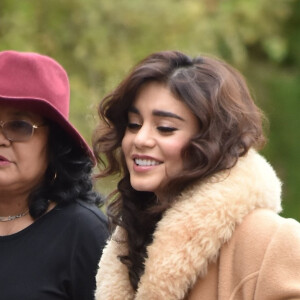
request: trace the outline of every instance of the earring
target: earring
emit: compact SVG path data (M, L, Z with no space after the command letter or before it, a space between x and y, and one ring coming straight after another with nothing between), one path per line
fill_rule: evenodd
M57 177L57 172L55 172L53 177L51 181L51 183L52 185L55 181Z

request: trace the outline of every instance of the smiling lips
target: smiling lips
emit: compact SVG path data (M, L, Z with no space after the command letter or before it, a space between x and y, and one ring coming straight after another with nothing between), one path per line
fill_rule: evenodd
M156 166L162 164L162 162L155 159L151 157L145 156L134 156L133 159L135 165L139 167L147 167Z

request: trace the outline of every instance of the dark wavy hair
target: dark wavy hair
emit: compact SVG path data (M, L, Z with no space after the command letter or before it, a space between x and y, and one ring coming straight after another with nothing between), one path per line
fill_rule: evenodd
M46 211L51 201L60 204L67 204L75 201L76 199L91 203L94 203L100 206L103 201L100 195L93 190L93 180L92 175L93 163L88 155L57 125L48 121L49 131L48 147L49 159L49 163L43 180L41 184L33 190L29 196L29 211L31 216L35 219L43 215Z
M152 54L136 65L130 73L119 85L114 91L105 97L99 106L99 114L101 121L94 133L93 142L94 151L99 163L100 171L99 177L117 174L121 176L117 189L109 197L108 213L112 227L119 225L127 231L128 235L129 255L120 257L123 263L127 265L132 286L136 290L140 277L145 269L143 263L147 255L146 250L147 245L151 243L154 229L161 216L187 184L206 178L222 170L229 169L235 165L239 157L245 155L251 147L258 149L262 147L265 142L263 131L263 114L253 101L245 81L240 73L223 61L206 56L192 58L178 51L166 51ZM183 171L168 184L168 198L157 200L154 194L150 192L141 192L134 190L130 183L130 176L121 149L121 143L124 136L128 121L128 111L141 87L150 82L159 82L169 89L175 98L186 104L198 120L200 129L197 135L193 137L181 153L183 161Z

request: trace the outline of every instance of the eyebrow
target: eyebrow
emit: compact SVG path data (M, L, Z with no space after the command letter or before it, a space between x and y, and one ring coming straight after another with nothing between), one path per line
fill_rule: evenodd
M152 114L155 116L158 116L172 118L178 119L182 121L186 121L184 119L176 114L167 111L157 110L153 110ZM129 112L134 113L140 115L140 114L139 110L135 107L130 107L129 110Z

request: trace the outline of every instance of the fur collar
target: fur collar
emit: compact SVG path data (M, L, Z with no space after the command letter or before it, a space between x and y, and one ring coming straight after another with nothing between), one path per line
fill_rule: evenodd
M183 299L188 291L195 283L198 277L205 277L209 263L217 259L221 246L230 239L237 224L241 223L244 217L256 208L267 208L279 213L281 209L280 195L281 191L281 184L274 171L267 161L254 150L250 150L246 156L239 159L238 163L230 170L221 172L204 181L187 188L166 213L157 226L153 242L148 248L148 258L145 263L145 272L141 279L137 293L134 293L129 282L127 268L117 259L118 255L127 253L127 243L122 241L126 240L126 234L123 229L118 228L104 250L97 276L97 284L96 299L119 300L134 299L138 300L147 299Z

